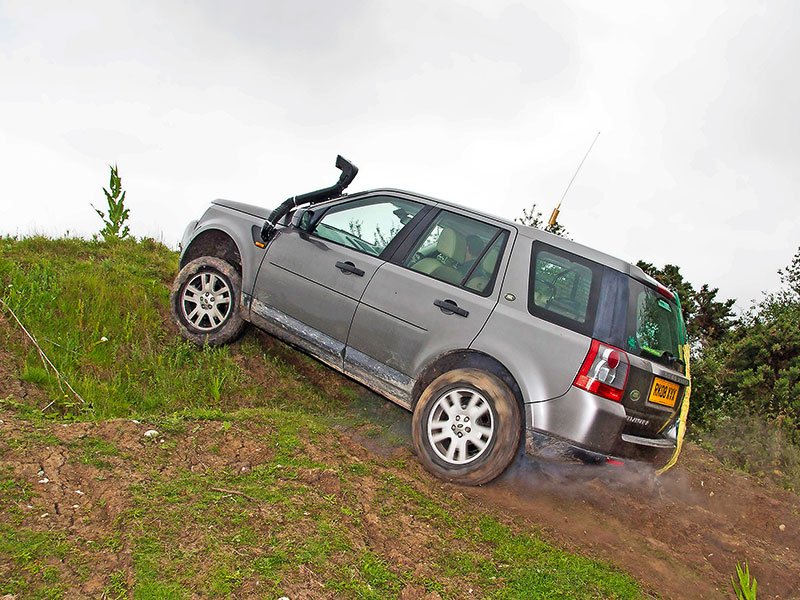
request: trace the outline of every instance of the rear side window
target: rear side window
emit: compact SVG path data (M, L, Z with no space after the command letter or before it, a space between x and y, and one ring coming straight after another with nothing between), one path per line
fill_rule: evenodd
M438 280L461 287L485 296L491 294L500 261L508 235L507 231L491 224L446 211L441 211L403 262L403 266Z
M602 268L599 264L540 242L534 242L532 255L528 303L529 313L586 335L590 335L593 329L598 295L602 273Z

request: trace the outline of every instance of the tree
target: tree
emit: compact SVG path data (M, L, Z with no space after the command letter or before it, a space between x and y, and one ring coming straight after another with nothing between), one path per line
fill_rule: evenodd
M703 284L699 291L695 293L694 299L696 310L693 320L694 332L701 344L705 346L712 342L719 341L730 331L734 324L733 307L735 300L729 299L721 302L716 300L719 288L710 288L707 284Z
M727 414L753 413L780 423L800 442L800 328L800 248L791 263L786 269L779 271L783 287L776 293L767 295L749 310L722 339L711 343L702 354L693 378L701 413L710 408L720 409ZM697 413L701 419L706 415Z

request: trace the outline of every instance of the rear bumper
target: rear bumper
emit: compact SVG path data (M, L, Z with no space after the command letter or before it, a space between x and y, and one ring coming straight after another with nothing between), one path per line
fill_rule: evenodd
M618 403L600 397L572 386L569 391L561 397L548 401L526 405L527 432L526 441L526 452L539 455L570 455L576 452L586 454L590 459L612 457L653 461L665 454L671 455L676 446L676 423L656 437L644 437L625 433L627 418L625 407Z

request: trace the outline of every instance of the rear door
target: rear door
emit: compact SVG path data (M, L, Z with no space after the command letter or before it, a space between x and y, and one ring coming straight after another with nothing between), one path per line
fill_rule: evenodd
M343 352L350 325L358 303L367 285L384 260L382 256L392 241L423 207L422 203L381 195L343 202L328 207L310 231L292 227L284 229L271 241L256 279L252 309L256 323L277 335L302 347L325 362L341 369Z
M429 216L427 224L412 238L405 242L392 259L380 267L367 287L355 314L348 339L344 372L381 390L401 404L409 405L413 379L429 359L449 350L469 347L496 305L499 286L496 280L505 267L513 231L504 225L479 219L448 209Z

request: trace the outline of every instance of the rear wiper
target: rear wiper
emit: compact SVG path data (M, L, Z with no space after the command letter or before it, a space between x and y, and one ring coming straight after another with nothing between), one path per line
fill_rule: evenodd
M674 365L676 363L680 363L681 367L685 368L685 362L681 359L674 355L668 351L664 351L661 355L661 359L666 359L670 365Z
M655 357L666 363L667 365L671 366L678 363L685 369L685 362L670 352L657 350L644 346L640 346L642 351Z

